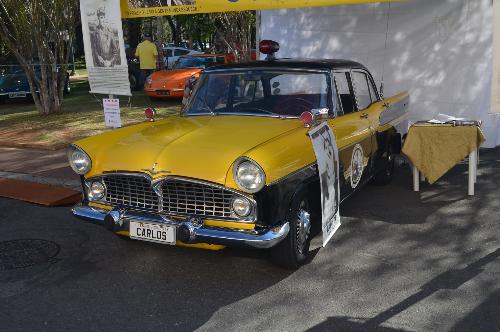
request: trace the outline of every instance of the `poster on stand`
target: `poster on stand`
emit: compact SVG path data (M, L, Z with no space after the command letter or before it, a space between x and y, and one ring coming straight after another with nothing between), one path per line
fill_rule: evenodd
M113 95L121 95L130 96L131 94L128 71L128 67L125 52L120 11L120 0L81 0L80 4L83 38L85 51L85 55L91 93L95 93Z
M295 8L321 6L326 6L380 2L390 2L396 0L310 0L306 1L300 0L275 1L267 0L121 0L122 14L122 18L131 18L157 16L188 14L235 11L260 10L287 8Z
M339 209L340 199L339 168L339 155L337 143L333 132L326 122L322 122L319 126L315 127L309 132L309 136L312 142L316 157L320 179L321 193L322 221L323 247L327 244L341 225Z
M120 108L119 103L119 99L103 99L103 103L105 119L105 124L107 127L118 128L122 127Z

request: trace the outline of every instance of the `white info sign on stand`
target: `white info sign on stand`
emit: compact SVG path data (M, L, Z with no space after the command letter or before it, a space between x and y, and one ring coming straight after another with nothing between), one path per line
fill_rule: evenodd
M105 118L105 124L107 127L120 128L122 125L121 120L119 103L119 99L103 99L104 112Z
M341 224L340 219L339 207L340 197L339 172L339 156L338 149L335 137L331 129L325 121L323 123L312 129L309 133L314 149L317 160L321 189L322 214L323 248L328 243Z

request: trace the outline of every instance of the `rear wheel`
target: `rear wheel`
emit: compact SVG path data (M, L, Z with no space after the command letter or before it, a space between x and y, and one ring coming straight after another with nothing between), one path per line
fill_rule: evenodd
M290 229L289 233L285 239L275 247L271 251L273 261L278 265L290 269L296 269L303 265L306 262L309 252L311 229L311 213L309 203L304 193L301 193L293 202L287 220L289 223Z
M394 150L391 143L389 145L386 152L383 156L383 166L380 171L376 173L372 181L373 184L381 186L388 185L392 180L394 174L395 166L395 157Z

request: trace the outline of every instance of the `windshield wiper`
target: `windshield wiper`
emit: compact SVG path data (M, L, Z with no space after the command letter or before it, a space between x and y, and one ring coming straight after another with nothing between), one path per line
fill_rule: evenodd
M278 117L281 119L283 119L287 117L285 116L280 114L264 109L256 107L242 107L238 106L238 110L244 110L248 109L249 110L255 110L259 112L273 116Z

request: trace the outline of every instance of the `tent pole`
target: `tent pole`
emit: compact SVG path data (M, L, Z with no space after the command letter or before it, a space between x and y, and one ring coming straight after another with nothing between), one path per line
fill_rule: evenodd
M261 12L262 11L258 10L256 12L256 60L259 60L260 58L260 53L259 46L261 39Z

